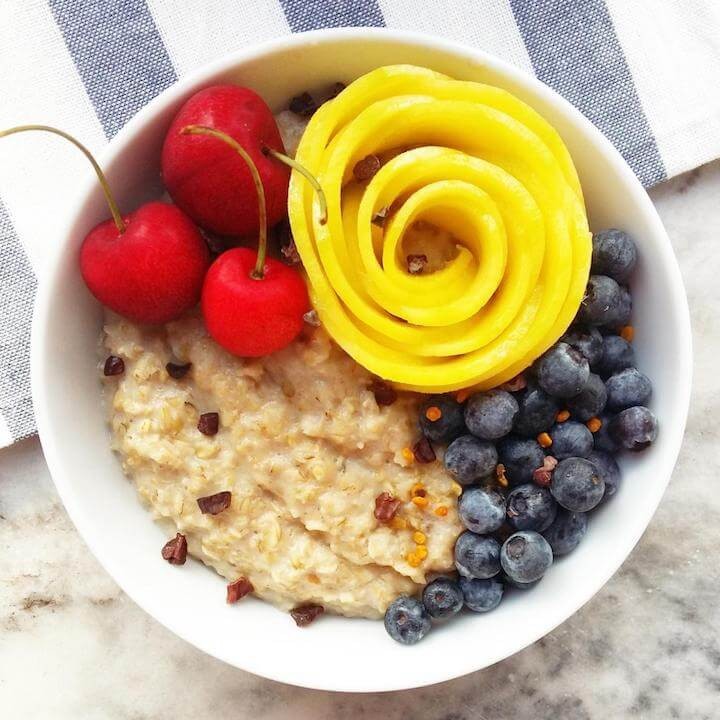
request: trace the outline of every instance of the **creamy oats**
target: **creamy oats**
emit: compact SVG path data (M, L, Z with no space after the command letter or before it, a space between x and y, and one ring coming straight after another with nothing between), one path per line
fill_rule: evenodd
M425 465L408 460L403 450L417 440L417 398L404 394L392 405L380 408L368 387L372 378L330 340L322 328L307 327L301 338L282 351L260 359L244 360L231 356L208 337L198 314L153 331L114 316L106 319L104 350L125 360L125 374L105 379L114 447L121 457L123 468L156 519L170 521L187 537L189 552L231 581L248 576L259 596L285 609L312 602L345 616L379 617L396 595L418 591L428 575L452 568L454 542L461 529L455 508L459 488L437 462ZM398 515L407 525L406 529L381 523L374 517L375 498L384 491L402 500ZM228 490L233 494L230 507L216 516L201 514L196 499ZM219 412L221 426L216 436L205 436L196 429L200 413ZM166 365L169 361L193 363L186 377L177 381L168 375ZM426 536L427 557L415 568L407 561L418 548L418 531ZM409 499L415 483L425 484L428 506L419 507Z

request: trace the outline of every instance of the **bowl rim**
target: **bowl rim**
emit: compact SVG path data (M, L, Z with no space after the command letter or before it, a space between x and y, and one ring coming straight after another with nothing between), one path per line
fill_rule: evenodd
M666 489L679 454L689 409L692 368L692 341L689 308L680 270L669 239L654 205L637 178L612 143L578 110L560 95L533 76L490 53L459 42L416 32L381 28L336 28L293 34L250 45L216 59L185 75L142 108L117 134L99 155L100 165L107 166L133 137L166 106L177 101L192 87L245 62L305 45L330 44L338 41L391 42L413 47L422 46L441 53L482 63L512 82L529 88L559 110L565 118L593 141L634 190L633 202L647 218L660 241L664 264L672 281L667 290L677 311L679 334L677 345L681 373L680 414L662 429L667 461L653 501L647 505L639 531L628 535L623 542L617 566L586 583L571 612L563 617L550 619L540 630L505 648L480 666L466 653L448 669L440 663L417 679L387 677L365 681L359 679L329 686L319 681L309 682L306 675L296 672L279 672L269 663L245 656L242 665L214 646L211 639L200 638L172 616L159 614L143 594L140 584L133 584L123 565L93 542L94 532L84 520L80 502L73 490L70 469L66 467L50 421L48 398L43 382L45 364L49 356L45 341L49 311L58 277L62 252L71 240L70 235L81 205L95 186L94 178L80 184L77 203L69 205L59 237L63 240L49 251L41 271L33 316L31 338L31 387L38 432L47 464L63 505L85 543L111 577L134 602L166 628L207 654L248 672L283 683L322 690L357 692L391 691L426 686L456 678L484 668L513 655L546 635L572 616L600 590L625 561L648 526Z

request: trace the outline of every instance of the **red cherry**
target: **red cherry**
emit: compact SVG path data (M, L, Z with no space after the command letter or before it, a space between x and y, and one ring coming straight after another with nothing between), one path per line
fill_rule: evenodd
M123 218L113 197L101 168L88 149L68 133L50 126L33 124L14 127L0 131L0 138L29 131L40 131L55 134L69 141L82 152L93 166L113 217L97 226L84 238L80 253L81 273L89 289L101 303L133 321L150 324L159 324L175 319L198 302L209 259L208 249L198 230L179 208L159 202L149 202Z
M95 227L84 239L80 252L80 269L88 288L101 303L119 314L136 322L147 324L161 324L175 319L199 302L205 274L209 264L209 254L204 240L191 220L178 207L160 202L149 202L122 218L127 228L121 234L112 220L108 220Z
M246 235L258 232L260 224L255 186L247 164L230 147L209 137L190 137L180 132L186 125L200 125L222 131L237 141L248 152L259 172L265 191L269 224L274 225L286 216L289 169L265 154L263 147L285 153L280 134L271 111L262 98L250 89L232 85L219 85L199 91L184 104L172 122L164 142L161 159L163 180L174 202L202 227L224 235Z
M214 261L206 275L202 293L201 307L206 326L211 336L229 352L242 357L260 357L283 348L295 339L303 327L303 316L309 309L309 300L304 280L298 272L274 259L266 259L262 278L252 277L258 253L245 247L239 247L225 252Z

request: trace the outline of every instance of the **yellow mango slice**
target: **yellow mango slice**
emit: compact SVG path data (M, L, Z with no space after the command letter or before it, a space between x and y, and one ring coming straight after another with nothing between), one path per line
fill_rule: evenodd
M322 224L316 196L302 176L293 171L289 194L289 215L294 238L307 275L312 302L330 336L363 367L402 388L423 392L441 392L470 387L485 389L501 384L525 369L564 333L579 307L589 275L591 239L579 181L567 148L551 125L522 101L498 87L455 80L424 68L400 65L380 68L356 80L314 114L301 139L295 158L318 178L328 201L327 221ZM408 269L405 240L421 222L453 238L453 255L431 273L411 274ZM353 176L354 165L371 153L387 160L370 181L360 182Z

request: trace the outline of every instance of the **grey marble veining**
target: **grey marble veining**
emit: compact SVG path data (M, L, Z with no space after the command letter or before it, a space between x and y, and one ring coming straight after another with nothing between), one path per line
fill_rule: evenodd
M691 305L695 345L695 376L691 413L682 453L669 489L651 525L633 554L606 587L575 616L535 645L485 671L430 688L383 695L340 695L297 689L257 678L211 659L172 635L138 608L119 589L88 552L59 503L35 439L0 453L0 716L13 720L119 720L223 718L322 720L369 718L429 720L571 720L628 718L713 720L720 717L720 497L719 487L720 391L718 360L720 353L720 210L720 162L680 177L652 192L679 257Z

